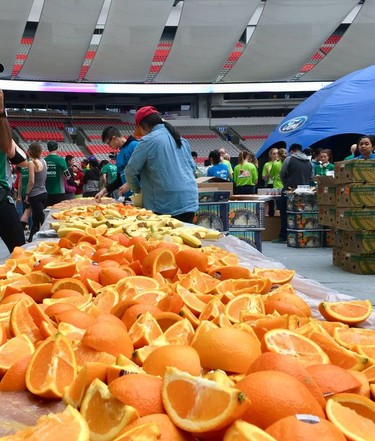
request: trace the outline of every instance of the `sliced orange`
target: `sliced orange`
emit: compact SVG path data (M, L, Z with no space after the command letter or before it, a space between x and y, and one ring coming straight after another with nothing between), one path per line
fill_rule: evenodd
M152 277L157 273L162 273L168 270L176 268L176 263L175 256L169 248L157 248L156 250L150 251L142 261L142 271L145 276Z
M48 338L39 344L30 361L26 373L26 384L29 391L36 395L47 398L61 398L65 387L71 384L75 377L76 373L76 361L72 346L69 340L60 333Z
M119 302L120 297L115 287L112 286L102 287L102 288L97 294L93 301L93 305L97 306L97 307L101 313L109 313L114 306Z
M224 305L218 297L214 297L210 296L211 300L206 304L199 316L199 320L201 321L206 320L211 321L217 318L219 315L224 313L225 307Z
M355 345L354 347L353 345L353 350L371 359L372 362L375 366L375 345Z
M27 390L25 379L26 372L28 364L31 358L31 354L30 354L14 362L6 372L0 382L0 391L23 391Z
M88 294L88 292L87 288L81 280L75 278L69 277L64 277L54 282L51 289L51 292L54 293L59 290L64 289L70 289L78 292L82 294L83 295Z
M257 315L260 314L265 314L264 303L262 295L250 294L243 294L235 297L226 304L225 310L225 314L229 320L233 323L237 323L241 321L241 314L243 312Z
M108 389L108 386L99 379L95 379L88 388L81 403L80 413L84 417L88 424L90 432L90 440L95 441L110 441L117 437L128 424L140 416L138 412L131 406L126 405L112 396Z
M189 320L185 318L180 318L182 319L169 327L164 332L164 336L169 344L183 344L190 345L190 344L195 332L193 327Z
M120 435L113 441L157 441L161 439L161 431L156 423L148 422L132 428L127 429L125 428L121 435Z
M12 335L17 336L26 335L30 340L34 344L43 339L39 328L35 322L29 310L30 305L27 305L24 300L19 300L14 306L11 312L9 324Z
M374 438L375 428L375 403L368 398L356 394L346 393L337 394L328 399L326 409L327 417L348 439L356 441L370 441Z
M67 405L71 405L76 408L79 408L82 400L88 388L92 382L96 377L102 381L106 381L107 370L108 368L107 364L99 362L87 362L85 366L80 369L76 377L72 383L64 388L63 393L62 399Z
M229 425L243 414L249 405L249 401L241 391L235 388L220 385L216 382L200 377L191 375L176 368L171 367L167 367L165 372L162 393L163 403L168 415L174 424L184 430L191 432L199 433L219 430Z
M63 441L67 440L76 441L84 441L89 439L89 431L87 423L81 415L79 411L70 406L68 406L63 412L55 413L50 413L39 418L36 425L22 429L15 434L4 437L3 440L9 441L24 440Z
M349 350L337 343L335 339L316 321L314 322L310 322L297 330L297 332L309 338L321 347L328 356L332 364L348 369L358 370L360 371L366 368L368 364L368 358L365 356L353 351Z
M320 346L310 339L293 331L286 329L273 329L265 333L264 338L264 343L268 351L279 353L290 356L300 361L305 366L316 364L329 364L330 360L327 354L322 350Z
M276 439L258 427L242 420L237 420L226 430L222 441L276 441Z
M206 305L203 301L198 298L196 294L193 293L187 289L179 285L177 285L177 292L181 298L183 302L190 311L197 316L202 312Z
M29 295L38 303L42 303L43 299L51 296L51 291L52 283L34 283L36 284L31 284L25 285L21 287L22 291Z
M129 330L128 333L132 341L135 348L139 348L150 344L154 342L154 340L161 336L163 332L159 325L157 321L150 312L146 311L147 312L141 314L133 324Z
M115 364L116 360L116 357L106 352L102 351L97 351L79 342L74 348L74 352L76 357L77 362L77 366L81 368L90 362L99 362L104 364L109 365Z
M268 278L272 283L274 285L280 285L288 283L292 280L295 274L295 270L286 269L282 268L274 268L272 269L255 267L253 271L255 275L257 275Z
M325 319L329 321L336 321L353 326L357 325L363 322L371 315L372 311L372 305L370 300L357 300L355 301L327 302L321 302L319 305L319 310Z
M134 275L121 280L116 284L116 289L120 295L121 298L126 295L129 289L134 289L138 292L142 292L148 290L158 289L160 287L158 282L155 279L144 276L136 276Z
M34 353L35 348L29 338L24 335L20 335L12 338L5 342L0 348L0 374L4 374L14 363Z
M76 272L76 263L73 261L64 261L54 260L47 263L43 266L43 270L50 276L54 278L59 278L59 279L63 278L72 277Z
M58 303L67 303L77 307L77 308L81 310L85 310L90 304L92 299L92 295L91 294L88 294L84 295L59 298L53 299L55 298L47 298L43 300L43 305L49 306Z
M85 231L86 235L96 237L104 235L108 230L108 228L106 224L103 224L96 227L86 227Z
M354 345L358 345L371 346L375 345L375 329L345 328L336 328L334 331L334 339L341 345L346 348L351 349Z

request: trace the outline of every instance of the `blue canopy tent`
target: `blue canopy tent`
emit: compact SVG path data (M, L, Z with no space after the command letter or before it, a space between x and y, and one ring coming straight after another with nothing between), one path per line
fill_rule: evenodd
M283 141L288 148L292 143L298 143L306 148L321 140L337 135L348 134L375 134L375 65L359 70L345 76L314 93L285 117L264 143L257 153L258 158L272 146Z

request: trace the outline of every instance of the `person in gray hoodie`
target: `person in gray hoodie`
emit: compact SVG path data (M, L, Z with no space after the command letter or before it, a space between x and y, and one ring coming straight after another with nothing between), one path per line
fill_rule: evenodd
M313 172L311 162L308 156L302 152L302 145L294 143L289 148L290 155L285 160L280 171L280 176L283 186L281 193L279 209L280 209L280 229L279 238L274 240L274 242L286 243L287 238L287 191L295 189L300 185L309 185L311 181Z

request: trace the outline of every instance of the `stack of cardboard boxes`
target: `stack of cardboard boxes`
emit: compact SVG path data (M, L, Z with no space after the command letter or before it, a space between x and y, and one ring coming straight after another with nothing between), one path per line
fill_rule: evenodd
M329 229L325 228L319 220L319 211L317 195L314 193L288 193L287 198L287 246L297 248L306 248L330 246L330 240L331 234Z
M335 163L335 178L322 177L318 185L319 214L320 222L333 228L333 263L346 271L359 274L375 274L375 161L353 160ZM331 204L324 204L328 199Z
M231 200L233 183L222 180L218 178L205 178L197 178L199 193L199 207L194 220L194 224L218 230L224 233L236 236L261 251L262 238L261 233L264 229L264 201L247 201L245 196L239 200Z

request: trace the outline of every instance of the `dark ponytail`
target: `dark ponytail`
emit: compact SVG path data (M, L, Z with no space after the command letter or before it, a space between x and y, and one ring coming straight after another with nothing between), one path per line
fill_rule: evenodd
M181 137L179 133L175 128L175 127L166 121L163 120L160 115L156 113L152 113L141 120L140 125L141 127L143 124L147 126L151 129L155 126L159 124L163 124L175 141L177 146L177 148L181 148L182 144L182 142Z

